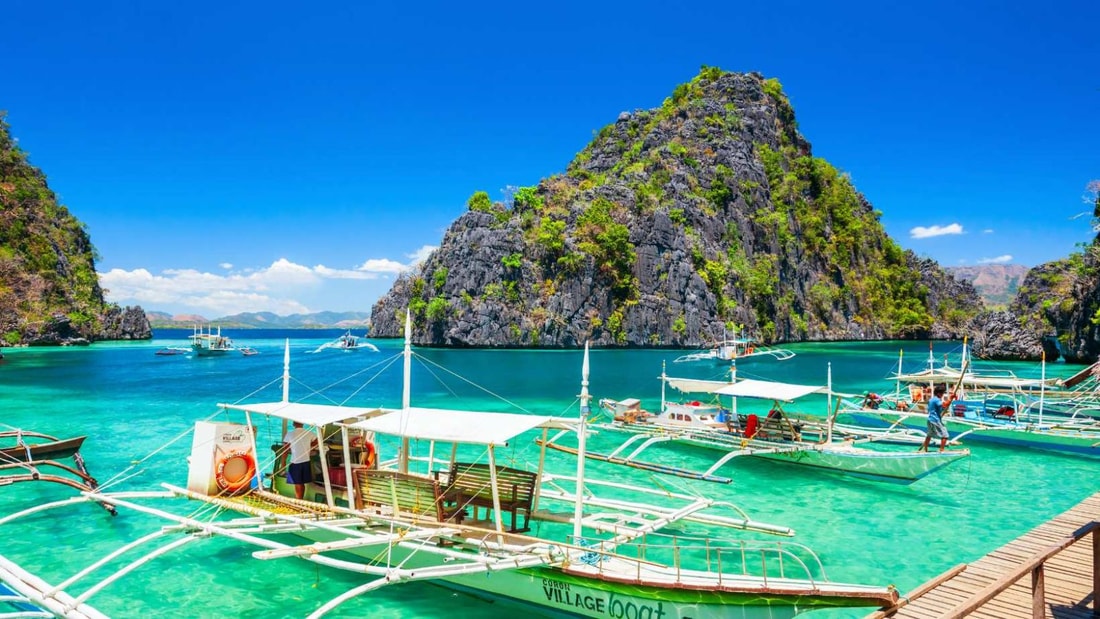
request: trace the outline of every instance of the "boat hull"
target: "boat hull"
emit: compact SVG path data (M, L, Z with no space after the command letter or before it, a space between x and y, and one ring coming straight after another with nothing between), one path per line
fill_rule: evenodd
M733 590L736 577L729 578L731 584L725 588L707 587L663 587L599 578L590 574L574 574L556 566L547 566L484 572L433 579L432 584L506 600L563 615L595 618L686 619L787 619L811 610L840 607L879 607L883 593L870 587L821 583L816 591L809 589L804 581L773 579L771 585ZM356 548L351 553L377 565L379 557L388 556L388 563L412 570L441 565L440 557L426 552L414 552L402 547L381 545ZM312 543L334 541L340 538L324 531L308 531L296 534ZM581 566L592 572L599 572L599 566ZM795 582L805 591L795 592Z
M781 462L832 470L856 475L888 479L904 482L916 481L941 468L969 455L968 451L946 451L941 453L874 452L870 450L851 451L843 449L809 449L804 450L755 455L755 457Z
M1003 423L972 421L950 417L945 419L945 425L952 438L962 435L962 440L1035 449L1060 453L1100 458L1100 431L1068 430L1053 430L1047 431L1037 430L1032 426L1007 422ZM890 422L879 416L855 413L851 417L862 422L883 424ZM926 421L920 417L910 417L901 422L907 427L925 430Z
M71 457L79 450L86 437L81 436L76 438L33 444L29 444L30 461L53 460ZM11 461L28 462L26 447L9 447L0 449L0 461Z

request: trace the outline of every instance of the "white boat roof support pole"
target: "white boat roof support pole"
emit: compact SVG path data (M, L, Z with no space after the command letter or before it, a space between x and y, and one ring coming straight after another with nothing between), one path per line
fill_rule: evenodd
M576 486L576 497L574 509L574 515L573 544L579 544L582 532L582 528L584 493L584 482L586 451L586 420L588 413L590 396L588 392L589 364L589 344L586 340L582 365L582 375L580 399L580 418L578 428L578 440Z
M342 425L340 429L344 454L345 485L348 507L354 509L355 503L355 492L353 480L354 480L352 468L351 455L348 432L348 428ZM376 465L378 460L376 452L375 457ZM366 437L362 437L362 441L366 441Z
M496 527L497 539L497 544L503 547L503 529L497 472L495 458L495 445L488 445L488 451L490 476L490 480L492 492L494 519Z
M548 434L549 428L543 428L542 439L540 446L539 460L537 474L537 478L540 482L535 485L532 506L532 511L538 511L541 494L541 483L543 476L545 464L545 457L546 455Z
M253 424L251 414L245 411L245 419L249 432L249 439L252 451L254 462L254 479L256 488L262 488L262 472L260 466L260 458L257 446L257 439L258 427Z
M326 503L330 508L335 506L328 466L328 451L323 437L322 426L315 426L315 432L318 442L318 449L321 466L323 482L325 490Z

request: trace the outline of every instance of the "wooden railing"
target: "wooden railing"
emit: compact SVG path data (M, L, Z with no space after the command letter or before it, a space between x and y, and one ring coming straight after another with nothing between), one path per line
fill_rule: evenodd
M968 616L1006 590L1030 573L1032 594L1031 615L1034 619L1043 619L1046 615L1045 584L1045 564L1050 559L1086 536L1092 533L1092 579L1093 617L1100 617L1096 596L1100 589L1100 521L1093 521L1081 527L1062 541L1035 555L1029 560L1003 576L955 607L940 616L944 619L955 619ZM936 585L923 587L907 596L892 608L882 610L868 617L868 619L892 616L896 611L960 572L964 566L959 566L933 581Z

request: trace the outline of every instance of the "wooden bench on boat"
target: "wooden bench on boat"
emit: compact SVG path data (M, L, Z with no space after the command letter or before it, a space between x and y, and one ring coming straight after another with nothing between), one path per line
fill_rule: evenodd
M801 440L799 428L783 415L775 416L769 414L768 416L757 416L757 421L753 436L748 438L755 438L763 440L777 440L796 441ZM742 429L747 429L749 425L747 415L739 415L739 419Z
M461 508L472 506L476 520L478 507L486 507L488 511L494 508L491 478L491 469L488 464L455 462L448 473L446 486L443 492L444 500ZM538 478L538 474L523 470L501 466L496 466L496 475L499 492L499 504L501 511L511 513L511 525L510 532L523 532L529 530L529 519ZM523 527L517 527L518 515L523 512Z
M465 513L464 509L450 510L444 508L440 485L436 479L402 473L394 471L359 468L353 472L355 480L355 505L357 510L399 516L414 519L444 522L451 521L461 523Z

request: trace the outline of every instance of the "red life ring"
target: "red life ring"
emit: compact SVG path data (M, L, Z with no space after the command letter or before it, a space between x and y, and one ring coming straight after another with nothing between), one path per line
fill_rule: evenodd
M360 462L368 468L374 469L377 465L377 452L374 444L371 441L361 440L363 451L360 456Z
M236 492L249 487L256 473L256 461L250 452L243 450L235 450L227 453L216 461L216 482L223 491L230 492Z

